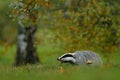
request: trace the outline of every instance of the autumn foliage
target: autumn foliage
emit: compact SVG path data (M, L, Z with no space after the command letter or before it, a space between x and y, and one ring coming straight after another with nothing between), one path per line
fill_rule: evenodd
M47 28L52 31L50 32L52 36L51 39L53 43L55 46L64 48L63 49L63 52L72 52L77 50L81 50L85 49L90 50L106 53L113 53L117 50L119 49L120 41L120 26L119 11L118 11L120 8L117 3L114 3L112 4L106 1L100 0L71 0L71 4L66 8L66 6L64 6L64 4L66 0L57 0L59 1L53 0L21 0L19 1L23 1L24 5L23 7L18 6L18 0L15 0L12 7L15 7L11 9L13 14L12 16L16 18L17 15L22 14L27 15L23 18L21 18L24 24L28 25L31 24L37 24L42 27L44 28L48 27ZM40 38L41 40L50 42L48 41L50 40L45 39L43 35L43 38Z

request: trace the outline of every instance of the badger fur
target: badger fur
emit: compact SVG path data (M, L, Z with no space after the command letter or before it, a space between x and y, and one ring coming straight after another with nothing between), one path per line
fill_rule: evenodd
M66 53L56 59L62 63L68 63L80 65L102 65L102 61L99 55L94 52L90 51L77 51L73 53Z

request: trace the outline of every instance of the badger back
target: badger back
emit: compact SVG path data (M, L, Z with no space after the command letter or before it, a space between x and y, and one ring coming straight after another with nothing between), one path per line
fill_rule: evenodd
M76 64L87 64L87 61L91 61L91 64L89 65L102 65L102 61L99 55L94 52L90 51L77 51L73 53L75 54L74 55L76 59Z

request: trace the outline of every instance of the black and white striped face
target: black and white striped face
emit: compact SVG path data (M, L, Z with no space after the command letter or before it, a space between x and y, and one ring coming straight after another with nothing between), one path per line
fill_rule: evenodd
M65 53L67 54L64 54L58 58L56 59L62 63L69 63L74 64L76 61L74 56L70 53Z

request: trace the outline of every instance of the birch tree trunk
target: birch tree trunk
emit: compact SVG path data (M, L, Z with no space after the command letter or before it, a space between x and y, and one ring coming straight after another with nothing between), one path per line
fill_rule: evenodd
M37 29L37 27L35 26L24 27L24 26L19 20L18 25L19 25L18 28L17 43L17 50L15 64L16 66L30 64L35 64L39 62L39 60L36 50L36 46L34 45L35 39L35 33Z

